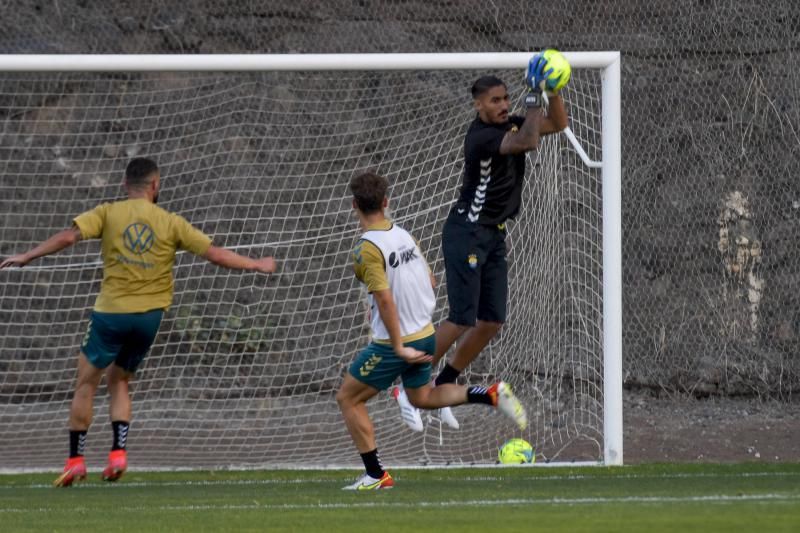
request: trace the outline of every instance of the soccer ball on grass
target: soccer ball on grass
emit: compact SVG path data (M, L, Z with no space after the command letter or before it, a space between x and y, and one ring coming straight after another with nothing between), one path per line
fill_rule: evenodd
M512 438L500 447L498 454L499 462L503 464L525 464L535 462L535 457L532 445L523 439L517 438Z

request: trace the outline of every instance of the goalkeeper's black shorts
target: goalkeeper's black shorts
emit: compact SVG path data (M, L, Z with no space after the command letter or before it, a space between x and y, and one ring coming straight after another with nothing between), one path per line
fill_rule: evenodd
M504 225L486 225L470 222L466 217L466 213L459 213L459 205L455 205L445 223L442 236L442 245L445 264L449 310L448 320L459 325L474 326L477 320L503 323L506 319L506 311L508 288L508 279L505 242L506 234Z

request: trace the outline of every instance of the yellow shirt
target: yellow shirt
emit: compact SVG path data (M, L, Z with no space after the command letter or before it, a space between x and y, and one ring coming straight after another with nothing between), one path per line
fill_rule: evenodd
M388 289L390 288L385 269L384 259L380 250L371 242L361 238L357 243L353 251L353 268L355 273L355 277L361 282L365 284L369 293ZM388 230L393 224L387 219L371 226L368 230Z
M211 244L211 238L192 226L182 217L164 210L146 199L130 199L111 203L105 203L76 217L73 222L80 230L82 239L102 239L101 248L104 265L104 275L100 292L95 303L95 311L114 313L132 313L167 308L172 303L174 282L172 272L176 250L181 249L197 255L205 255Z

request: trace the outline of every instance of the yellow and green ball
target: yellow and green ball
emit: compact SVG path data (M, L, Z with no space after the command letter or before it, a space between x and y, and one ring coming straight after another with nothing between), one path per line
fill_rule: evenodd
M552 73L548 76L546 83L546 89L553 92L557 92L567 85L571 76L571 67L569 63L562 53L555 49L547 49L542 52L542 56L547 62L545 70L552 69Z
M535 455L531 444L523 439L515 438L508 441L500 447L498 454L499 462L503 464L523 464L535 462Z

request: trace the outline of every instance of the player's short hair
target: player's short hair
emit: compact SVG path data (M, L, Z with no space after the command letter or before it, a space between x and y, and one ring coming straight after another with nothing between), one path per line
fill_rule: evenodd
M476 99L491 88L498 86L506 86L504 82L495 76L491 75L487 75L476 80L471 87L471 92L473 99Z
M125 175L125 179L128 186L134 188L141 188L151 183L152 175L159 171L157 164L152 160L147 158L139 157L131 160L126 167Z
M363 214L371 214L380 211L383 206L383 201L386 196L389 185L388 178L369 171L364 173L357 175L351 179L350 186L356 206Z

